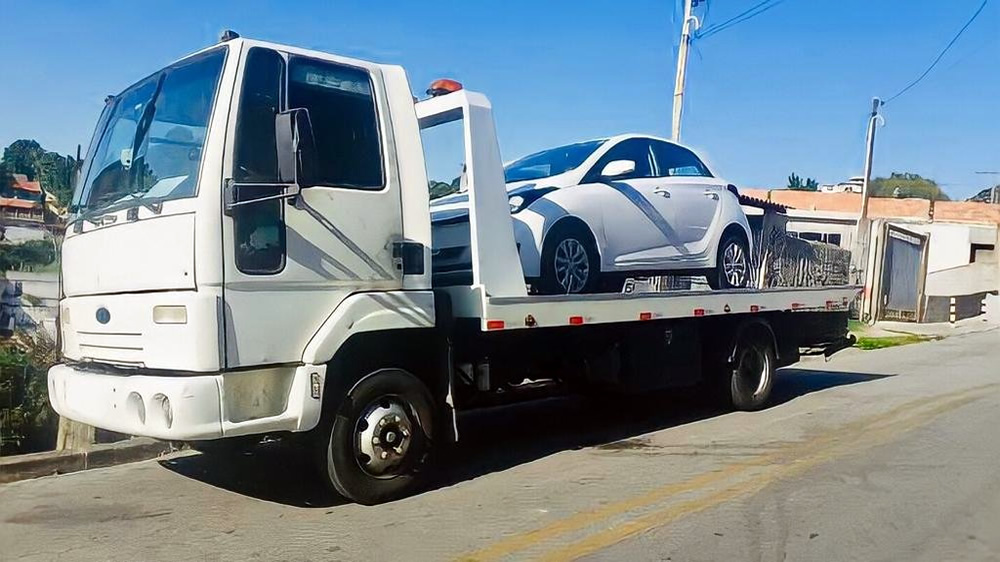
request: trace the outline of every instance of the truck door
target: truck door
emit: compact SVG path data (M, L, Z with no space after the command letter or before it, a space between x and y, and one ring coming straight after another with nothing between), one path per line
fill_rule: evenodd
M383 83L377 66L331 58L315 58L253 46L243 51L244 62L230 117L225 178L230 200L241 201L282 194L284 187L274 185L278 180L275 140L275 113L288 108L308 108L317 148L318 173L323 185L302 190L297 200L276 199L223 209L223 305L225 364L228 369L254 365L276 365L298 362L309 339L340 302L351 293L364 290L389 290L402 288L402 274L394 266L391 246L402 238L400 184L394 168Z

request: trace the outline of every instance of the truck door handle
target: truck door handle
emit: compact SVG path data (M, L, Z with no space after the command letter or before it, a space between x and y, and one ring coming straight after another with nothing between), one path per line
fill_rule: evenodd
M664 198L670 198L671 196L670 192L664 189L655 189L654 193Z
M719 195L716 191L712 190L704 190L703 195L717 201L718 199L719 201Z

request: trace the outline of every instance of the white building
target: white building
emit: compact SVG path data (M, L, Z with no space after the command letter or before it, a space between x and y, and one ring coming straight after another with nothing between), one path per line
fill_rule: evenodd
M847 192L858 193L862 193L864 177L860 176L854 176L845 181L835 184L824 184L819 186L818 191L828 193L842 193Z

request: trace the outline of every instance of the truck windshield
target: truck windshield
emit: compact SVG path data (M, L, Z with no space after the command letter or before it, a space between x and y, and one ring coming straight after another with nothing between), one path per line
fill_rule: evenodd
M505 167L505 179L507 183L519 181L532 180L557 175L574 169L584 162L606 140L596 140L563 146L528 155L510 164Z
M84 167L85 173L74 195L72 212L86 213L160 200L183 198L195 195L203 145L226 53L225 47L190 58L156 73L132 86L114 98L102 117L95 132L96 145L90 150Z

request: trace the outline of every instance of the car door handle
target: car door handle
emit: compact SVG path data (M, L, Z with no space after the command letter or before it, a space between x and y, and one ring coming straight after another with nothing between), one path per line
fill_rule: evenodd
M712 190L704 190L703 195L717 201L718 199L719 201L719 195L716 191Z
M666 198L670 198L671 196L670 192L664 189L655 189L654 193L662 197Z

